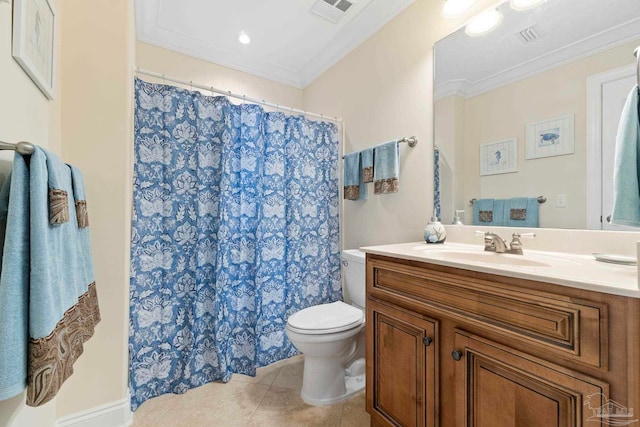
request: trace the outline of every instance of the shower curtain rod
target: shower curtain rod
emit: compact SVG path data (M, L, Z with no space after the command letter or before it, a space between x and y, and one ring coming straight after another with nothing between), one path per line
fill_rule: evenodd
M332 118L332 117L317 113L310 112L292 107L284 106L274 103L248 97L245 95L236 94L230 91L226 91L209 86L195 83L192 81L186 81L171 77L169 77L164 74L158 73L136 67L135 72L141 74L190 87L200 89L214 93L216 93L241 100L274 108L278 110L301 114L335 122L342 124L343 120L337 117Z

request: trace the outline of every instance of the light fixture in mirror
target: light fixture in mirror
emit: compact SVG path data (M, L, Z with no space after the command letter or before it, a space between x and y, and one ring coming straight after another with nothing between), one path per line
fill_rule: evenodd
M538 6L547 1L548 0L510 0L510 4L511 8L515 10L522 11L537 7Z
M464 224L472 225L473 214L471 199L500 199L545 196L549 201L538 206L540 227L621 230L607 224L607 197L611 196L612 188L606 181L608 172L601 166L612 161L611 145L617 129L615 110L621 109L626 97L636 83L636 69L633 51L640 43L640 18L637 12L638 0L616 0L616 8L607 7L601 0L581 0L579 9L570 1L548 1L526 11L515 11L507 0L497 7L505 17L496 30L482 37L468 37L463 27L434 45L434 139L440 151L439 188L442 224L451 224L455 210L465 209ZM517 171L512 173L481 175L481 146L506 140L516 140ZM535 156L527 155L527 147L540 151L563 148L553 155ZM594 94L601 97L599 107L592 100ZM559 141L555 134L567 136L567 141ZM573 116L573 126L563 118Z
M495 9L486 11L473 18L473 20L466 25L465 32L470 36L479 36L487 34L495 29L503 20L503 15L499 10Z
M445 18L455 18L460 16L469 9L475 2L475 0L445 0L445 3L443 7L442 14Z

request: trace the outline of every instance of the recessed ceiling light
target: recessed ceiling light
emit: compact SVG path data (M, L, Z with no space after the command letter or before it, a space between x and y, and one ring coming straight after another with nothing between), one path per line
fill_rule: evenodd
M512 9L520 11L530 9L536 7L545 2L547 1L545 0L510 0L510 6Z
M442 15L447 18L454 18L460 16L470 8L476 0L446 0L442 11Z
M252 41L251 40L249 36L246 32L242 31L241 31L238 38L238 41L243 44L248 44Z
M486 34L490 32L494 29L501 23L503 16L496 8L482 13L473 19L470 23L466 25L465 30L466 34L473 36L478 36Z

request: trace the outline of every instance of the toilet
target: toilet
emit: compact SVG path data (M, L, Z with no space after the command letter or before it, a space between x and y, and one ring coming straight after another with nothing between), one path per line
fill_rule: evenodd
M308 404L319 406L332 404L346 399L364 388L365 384L365 336L364 332L365 320L365 253L356 249L342 251L342 269L351 303L337 302L312 306L295 313L289 317L286 327L286 334L295 347L305 355L301 398Z

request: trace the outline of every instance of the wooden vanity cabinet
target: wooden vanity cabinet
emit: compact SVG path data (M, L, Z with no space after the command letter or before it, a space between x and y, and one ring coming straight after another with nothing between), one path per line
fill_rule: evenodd
M367 259L367 411L371 414L371 426L515 427L578 426L605 426L611 419L619 425L629 425L640 416L634 417L633 410L640 411L640 305L638 299L600 293L544 283L368 254Z

